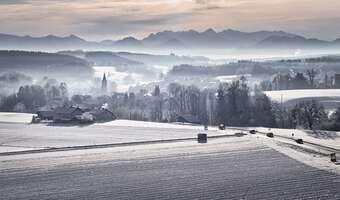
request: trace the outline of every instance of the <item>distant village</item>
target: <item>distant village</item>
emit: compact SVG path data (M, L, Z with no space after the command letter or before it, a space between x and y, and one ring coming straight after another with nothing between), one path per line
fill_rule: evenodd
M108 122L117 119L116 115L105 107L97 108L91 106L83 105L79 106L79 105L75 106L75 105L64 104L64 105L53 108L44 108L40 109L37 113L32 119L32 123L39 123L44 121L58 123L73 123L88 124L98 122ZM107 81L105 73L102 82L101 93L106 95L107 89Z
M332 78L325 74L323 78L319 71L312 69L305 72L287 73L276 73L272 79L263 81L259 86L250 86L246 76L241 76L239 80L220 83L217 87L209 88L203 88L193 85L180 84L176 82L169 83L166 88L156 85L152 88L122 93L109 91L109 82L105 73L100 83L95 85L90 93L69 95L67 84L47 77L32 85L22 85L16 92L2 98L0 105L0 112L36 113L32 119L32 123L38 123L69 124L74 125L107 122L118 119L172 123L185 123L205 125L250 126L289 128L302 127L306 129L340 130L340 108L337 104L332 108L336 111L330 115L322 103L315 100L306 100L285 106L272 100L262 91L277 90L312 89L335 88L340 85L340 77L337 73Z
M41 110L37 112L37 116L33 116L32 123L38 123L42 121L52 121L56 123L83 123L106 122L111 121L117 119L117 118L112 112L107 109L103 108L97 109L90 110L92 109L83 108L72 106L66 106L66 105L62 107L58 107L52 110Z

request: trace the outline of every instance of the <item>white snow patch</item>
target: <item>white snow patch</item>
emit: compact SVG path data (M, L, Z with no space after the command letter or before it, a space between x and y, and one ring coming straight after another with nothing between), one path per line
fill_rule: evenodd
M242 75L236 75L220 76L216 77L215 80L217 80L221 82L227 82L227 83L240 79L240 77L244 76L245 77L249 79L250 77L251 79L251 75L249 74L246 74Z
M258 128L255 130L262 132L273 132L275 136L276 135L288 137L294 139L302 139L307 141L310 142L334 148L340 149L340 132L317 131L302 130L294 129L274 129L262 128Z
M183 129L198 130L202 130L204 129L203 125L181 124L183 123L167 123L147 122L142 121L122 120L116 120L114 121L105 123L97 124L95 125L107 126L111 126L130 127L149 128L154 128L173 129ZM209 127L209 130L218 130L217 127Z
M16 113L0 112L0 123L30 123L34 114L24 113Z
M273 100L276 101L281 102L281 97L283 102L284 102L296 99L304 98L321 97L340 97L340 89L310 89L308 90L290 90L270 91L265 91L264 93Z
M43 149L41 148L34 148L22 147L18 147L4 146L0 146L0 151L1 153L8 152L16 152L27 151L32 150Z
M215 127L205 131L203 126L182 125L146 122L140 122L124 120L117 120L117 121L101 124L97 124L85 126L76 126L57 124L47 125L49 124L0 123L0 147L4 147L0 151L3 150L7 153L7 147L30 148L70 147L75 146L113 144L125 143L142 142L162 140L182 139L187 138L196 138L198 133L206 133L210 136L225 135L234 135L238 130L232 130L220 131Z

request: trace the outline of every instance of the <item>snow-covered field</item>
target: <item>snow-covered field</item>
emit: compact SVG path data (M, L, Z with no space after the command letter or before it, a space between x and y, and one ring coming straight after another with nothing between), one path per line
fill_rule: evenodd
M291 90L271 91L266 91L265 94L269 96L271 99L276 101L281 102L281 100L284 102L290 101L295 99L308 98L319 97L317 98L324 97L331 97L340 98L340 89L312 89L308 90Z
M203 126L199 125L186 124L178 123L167 123L147 122L142 121L124 120L115 120L115 121L104 123L97 124L95 125L104 126L112 126L127 127L146 128L153 128L172 129L182 129L199 130L203 130ZM216 131L218 130L217 127L210 127L209 130L213 130Z
M156 123L148 122L142 122L123 120L119 120L107 123L84 126L53 125L43 124L29 124L31 118L31 114L9 113L2 113L0 116L0 152L18 151L34 149L42 149L54 147L68 147L73 146L96 145L139 142L162 140L167 140L189 138L196 138L198 133L205 132L209 135L218 135L233 134L237 131L219 131L215 128L213 128L208 131L204 131L202 126L195 126L175 124ZM16 123L9 123L11 122L18 122Z
M232 135L241 131L236 128L223 131L217 130L217 127L209 127L209 131L204 131L202 126L195 126L187 124L172 124L123 120L119 120L102 124L96 124L88 126L67 126L40 124L29 124L32 114L8 113L0 113L0 153L9 152L14 152L30 150L42 150L52 148L98 145L143 142L143 143L142 147L134 146L125 146L134 151L139 148L152 148L156 146L160 146L170 152L174 152L172 147L178 147L182 150L188 146L198 144L194 141L189 141L166 144L148 144L144 142L151 141L168 140L190 138L196 138L198 133L206 132L209 136L228 135ZM208 144L218 142L228 146L233 145L239 146L244 144L247 148L252 147L252 144L267 146L309 165L339 173L340 173L339 167L329 162L329 158L308 153L308 151L302 153L291 148L280 145L280 138L270 139L261 135L258 134L241 137L231 137L215 140L211 140ZM255 128L259 131L268 132L272 132L276 135L291 137L294 132L294 138L301 138L307 141L335 148L340 148L340 133L330 132L312 132L301 130L267 129L269 128ZM107 149L94 149L75 151L84 154L91 152L97 153L103 151L107 151L111 152L113 148ZM55 152L56 155L64 155L68 153L73 154L73 152ZM214 150L218 150L217 146L212 145ZM46 153L47 157L54 153ZM287 143L293 143L297 146L293 140Z
M276 129L260 128L256 128L257 131L264 132L273 132L275 136L276 135L287 137L294 139L300 139L300 138L306 141L334 148L340 149L340 132L336 132L318 131L298 130L286 129Z
M0 123L30 123L32 119L33 114L21 113L12 113L0 112Z
M171 124L167 123L145 122L126 120L118 120L110 122L85 126L70 126L39 124L30 124L32 114L20 113L0 113L0 151L23 150L39 148L60 147L87 145L93 145L113 143L121 143L172 139L196 137L198 133L205 132L209 135L224 135L233 134L239 132L236 128L223 131L218 130L217 127L209 127L209 131L204 131L202 126L198 126L187 124L176 123ZM340 132L331 132L319 131L315 132L302 130L276 129L259 128L255 128L259 131L268 132L272 132L276 135L280 135L295 138L301 138L307 141L340 149Z
M241 76L243 76L247 78L249 78L252 76L249 74L246 74L242 75L235 75L219 76L215 78L215 79L221 82L224 82L229 83L236 80L239 80Z

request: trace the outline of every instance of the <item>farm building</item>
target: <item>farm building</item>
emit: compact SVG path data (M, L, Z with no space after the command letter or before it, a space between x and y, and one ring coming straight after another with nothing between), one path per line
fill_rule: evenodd
M202 122L199 119L199 118L189 114L184 114L186 115L178 115L176 118L176 122L187 123L195 124L199 124Z
M53 120L54 118L54 112L51 110L42 110L37 112L38 117L42 120Z
M53 120L56 122L70 122L77 119L78 118L84 113L84 110L80 109L82 108L71 106L62 106L64 107L59 107L54 110L54 115Z
M94 117L96 122L104 122L111 121L117 119L117 117L110 111L106 109L102 108L100 109L94 110L90 112L93 116Z
M55 108L55 109L51 110L47 109L38 111L37 113L37 117L41 120L47 120L52 121L59 123L65 123L79 121L81 120L84 113L87 113L93 116L94 121L99 122L106 122L114 120L118 119L117 118L115 114L109 110L104 108L98 109L82 108L74 106L69 106L63 105L65 106Z

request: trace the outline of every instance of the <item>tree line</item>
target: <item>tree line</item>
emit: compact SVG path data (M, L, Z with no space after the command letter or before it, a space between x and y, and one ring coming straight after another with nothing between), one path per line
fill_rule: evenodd
M2 98L0 102L0 111L5 112L22 112L35 113L40 109L47 106L56 106L62 104L67 103L68 99L68 91L67 84L63 82L61 83L54 79L50 79L46 77L41 80L39 84L31 85L25 85L20 87L17 92L8 96Z
M320 72L314 69L310 69L305 71L305 73L300 72L286 73L278 73L274 75L272 79L268 80L261 81L258 87L264 91L283 90L306 89L324 89L337 88L340 86L336 84L335 75L331 76L326 73L322 76Z
M251 89L248 85L246 78L242 77L241 79L228 83L221 83L217 89L201 89L195 86L189 86L176 83L169 84L166 90L162 91L158 85L151 91L141 90L139 92L115 93L109 96L74 95L69 99L66 83L59 83L52 79L46 79L39 85L28 85L20 87L17 93L13 94L1 99L0 106L0 111L13 112L35 112L42 108L51 107L64 104L72 105L91 109L104 107L114 112L117 117L121 119L161 122L177 122L180 116L190 121L204 125L218 125L247 127L251 126L255 127L290 128L318 129L333 130L340 130L340 106L334 114L328 115L323 106L315 101L303 101L290 108L285 107L281 104L272 101L260 89Z

